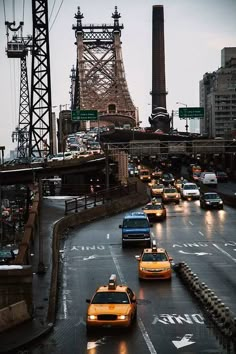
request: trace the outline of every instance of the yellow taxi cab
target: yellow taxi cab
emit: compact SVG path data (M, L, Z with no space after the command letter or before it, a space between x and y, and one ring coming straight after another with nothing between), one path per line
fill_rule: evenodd
M192 173L201 173L202 171L201 167L198 165L193 165L192 168Z
M177 204L179 204L181 198L180 194L175 187L171 186L172 187L166 187L163 189L162 198L162 202L164 203L173 202Z
M87 298L86 302L89 303L87 311L86 327L88 331L92 328L99 327L130 327L135 320L137 315L137 305L135 293L126 285L117 285L116 279L116 275L112 274L107 285L100 286L96 291L94 295L91 300Z
M153 220L164 220L166 217L166 209L162 202L158 202L154 200L153 201L145 205L142 209L143 211L147 216L150 221Z
M174 183L175 188L176 188L179 192L181 188L183 183L183 179L176 179Z
M162 184L155 183L151 185L150 188L150 192L152 197L158 196L162 196L161 195L163 191L164 187L164 185Z
M139 279L171 279L172 273L172 269L171 262L174 260L168 254L166 250L162 248L158 248L155 239L152 243L152 248L145 248L140 256L134 256L138 261L138 273Z
M140 169L139 173L139 177L141 181L146 182L150 182L151 180L151 174L149 170L147 169Z

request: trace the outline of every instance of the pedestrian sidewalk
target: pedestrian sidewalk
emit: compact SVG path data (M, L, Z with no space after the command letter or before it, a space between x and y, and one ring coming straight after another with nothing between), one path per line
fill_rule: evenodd
M33 289L33 297L34 311L32 320L23 323L9 330L0 333L0 353L17 353L16 350L31 342L50 331L53 327L53 324L47 322L47 316L48 312L52 267L52 251L51 244L52 246L53 227L56 221L64 217L65 203L65 198L50 197L48 198L44 198L42 202L40 220L40 236L42 239L41 254L43 254L43 259L39 260L39 235L35 235L33 255L32 256L33 281L32 285Z

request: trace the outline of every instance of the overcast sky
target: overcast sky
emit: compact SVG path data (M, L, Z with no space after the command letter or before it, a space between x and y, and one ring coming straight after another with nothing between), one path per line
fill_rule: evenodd
M60 105L69 104L70 77L70 70L76 62L76 56L75 35L71 25L76 23L74 16L79 5L84 16L83 23L92 23L96 24L113 23L111 16L114 11L114 6L118 6L118 10L121 15L120 23L124 25L121 40L126 77L130 93L134 103L139 109L139 113L142 126L149 126L148 117L151 112L151 98L150 94L152 82L151 78L152 72L152 5L164 5L165 47L166 69L167 109L170 114L172 110L178 110L177 100L190 106L199 106L199 82L205 73L217 70L221 65L221 49L225 47L236 47L236 0L163 0L159 2L151 0L79 0L48 0L50 36L50 52L52 95L52 103L57 114ZM5 20L12 22L15 16L16 24L23 20L23 0L16 0L15 11L11 0L0 0L0 75L1 79L0 92L0 145L5 146L7 151L17 145L11 143L11 135L18 124L19 98L19 85L20 63L19 59L8 59L5 53L7 38L4 24ZM25 0L24 25L24 36L32 34L31 11L31 0ZM184 131L185 122L176 117L174 123L174 127ZM30 68L31 58L29 54L28 60Z

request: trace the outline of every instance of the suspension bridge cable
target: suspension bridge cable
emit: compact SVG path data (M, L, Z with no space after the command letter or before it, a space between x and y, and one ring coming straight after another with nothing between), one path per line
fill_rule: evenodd
M5 4L5 0L3 0L3 4L4 14L5 23L6 21L6 13Z
M52 8L50 14L49 19L49 23L50 21L52 16L52 12L53 13L56 1L57 0L54 0Z
M55 22L60 11L62 5L64 1L65 0L61 0L61 2L55 17L49 30L50 32Z
M23 0L23 23L24 21L24 16L25 4L25 0Z
M13 21L15 21L15 0L13 0L12 3L13 17Z

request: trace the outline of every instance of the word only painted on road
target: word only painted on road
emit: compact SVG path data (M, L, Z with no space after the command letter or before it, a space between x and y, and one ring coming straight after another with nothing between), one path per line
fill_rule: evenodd
M195 242L193 243L177 243L173 244L172 248L189 248L198 247L196 248L203 247L207 247L212 244L205 242ZM236 241L227 241L229 242L225 242L224 245L226 247L230 246L235 247L236 245Z
M91 246L71 246L73 247L69 250L72 251L81 251L96 250L104 250L105 248L105 246L103 245L93 245Z
M154 315L154 318L152 324L154 325L158 323L158 322L167 325L171 324L172 325L179 324L181 325L186 323L191 324L195 324L195 323L203 325L204 323L204 317L200 314L185 314L181 315L175 314L162 314L158 315Z

